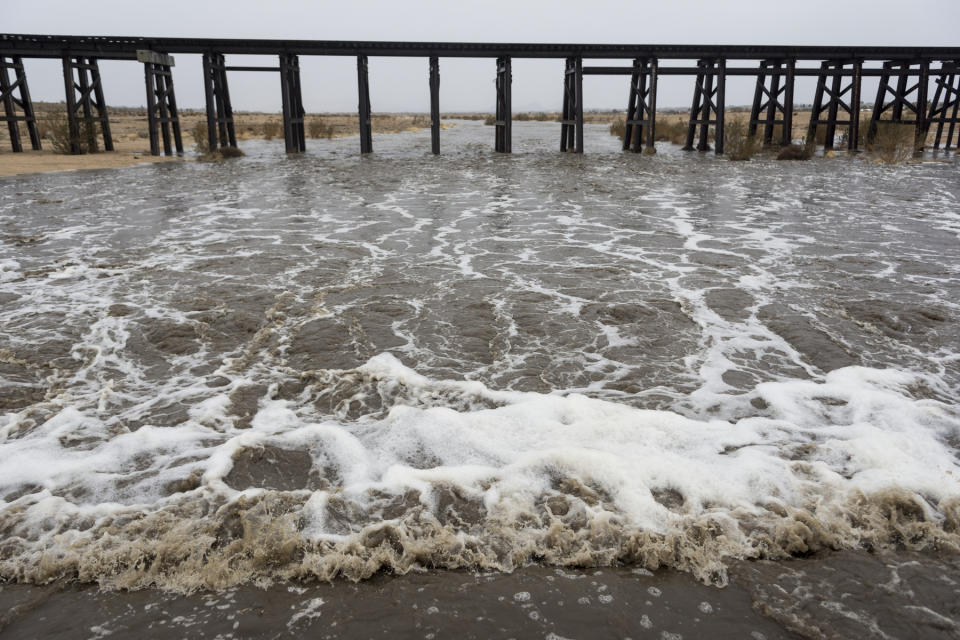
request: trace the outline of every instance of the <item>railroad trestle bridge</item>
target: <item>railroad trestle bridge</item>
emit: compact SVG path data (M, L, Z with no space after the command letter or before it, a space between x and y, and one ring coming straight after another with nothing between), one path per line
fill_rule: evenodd
M795 78L805 76L817 77L807 135L825 126L824 148L833 149L837 126L847 126L846 147L857 151L861 125L873 132L881 119L914 126L918 148L923 146L934 126L934 148L955 149L960 143L960 47L879 47L544 44L259 40L0 34L0 100L13 151L23 151L19 123L25 126L33 150L42 146L22 59L26 58L62 59L67 117L72 140L77 140L82 121L98 121L105 150L114 149L98 60L131 60L144 65L151 153L178 154L184 152L173 82L174 54L202 54L209 149L237 145L227 75L227 71L273 71L280 75L284 137L287 153L305 152L304 110L301 93L299 56L356 56L358 77L360 152L373 151L368 66L370 56L421 57L428 60L432 152L440 153L439 59L444 57L487 58L495 61L496 113L494 124L495 151L511 153L511 113L512 59L517 58L565 59L559 150L583 153L583 75L621 75L630 77L623 149L635 152L654 147L659 76L693 76L693 97L687 128L686 149L708 150L711 126L716 154L724 153L725 93L728 76L755 76L756 84L749 122L749 135L762 134L765 142L792 143ZM862 78L880 78L869 123L860 123ZM226 55L276 55L278 66L230 66ZM590 66L589 60L629 60L621 66ZM78 141L70 150L80 153Z

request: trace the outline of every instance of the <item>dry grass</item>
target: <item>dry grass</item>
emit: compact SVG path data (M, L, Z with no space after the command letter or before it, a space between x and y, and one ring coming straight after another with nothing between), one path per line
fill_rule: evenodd
M915 136L915 127L911 124L902 124L886 121L878 121L873 135L865 145L866 151L879 161L886 164L896 164L904 162L912 158L917 152Z
M332 139L334 135L334 131L333 126L327 123L322 118L318 118L307 121L307 131L310 137L314 139L323 138Z
M281 123L276 121L268 121L261 124L262 137L267 140L282 136L283 130Z
M757 152L761 145L757 137L749 135L749 128L747 122L737 117L724 125L724 154L730 161L746 161L752 158Z
M78 130L76 135L71 135L69 121L65 112L61 111L46 113L38 120L38 132L42 139L46 139L57 153L66 154L71 154L74 145L78 146L80 154L95 153L99 152L98 137L100 133L100 127L98 122L91 118L81 119L78 123Z
M624 138L626 130L626 122L625 118L619 118L609 125L609 130L610 134L616 137L622 141Z
M205 154L209 152L209 140L206 119L202 120L199 120L194 123L189 132L194 141L194 146L196 151L201 154Z

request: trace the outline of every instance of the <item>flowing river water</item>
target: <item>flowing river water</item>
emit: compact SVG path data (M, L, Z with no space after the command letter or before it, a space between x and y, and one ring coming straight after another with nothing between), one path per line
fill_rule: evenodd
M169 637L226 637L238 631L233 618L222 631L192 614L216 601L246 611L238 602L272 593L288 613L262 632L298 632L331 620L331 597L356 619L365 602L410 602L424 617L423 581L441 583L448 609L513 605L525 637L795 637L958 637L960 620L960 169L951 157L891 167L860 158L732 162L662 144L656 156L622 154L604 126L587 126L585 156L559 154L556 124L517 123L512 156L492 153L492 128L465 121L443 132L443 156L429 155L429 132L378 136L373 156L358 156L356 138L311 142L307 155L286 158L280 141L246 141L244 159L0 179L0 586L0 601L22 606L52 582L60 611L108 606L116 588L141 615L182 606ZM560 626L565 596L569 607L621 612L581 631ZM677 605L645 614L678 579ZM113 634L104 620L88 624L90 638ZM6 628L36 624L37 618L12 616ZM753 617L718 621L722 607ZM97 583L107 591L65 585Z

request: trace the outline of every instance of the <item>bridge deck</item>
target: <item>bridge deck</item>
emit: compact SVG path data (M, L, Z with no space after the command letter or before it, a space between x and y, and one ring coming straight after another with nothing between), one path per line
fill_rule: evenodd
M16 55L26 57L60 57L67 52L73 55L97 57L103 59L135 59L137 49L147 49L174 54L214 52L224 54L278 55L282 53L301 55L423 57L428 56L494 58L505 56L516 58L555 58L578 57L590 59L609 59L647 57L670 59L724 58L730 60L785 59L814 61L843 59L876 60L939 60L960 58L960 47L785 46L649 44L475 43L245 39L184 38L0 34L0 55Z

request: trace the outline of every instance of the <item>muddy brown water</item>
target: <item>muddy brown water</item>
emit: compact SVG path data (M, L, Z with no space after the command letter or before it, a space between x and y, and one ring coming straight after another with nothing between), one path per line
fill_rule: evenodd
M7 637L195 637L811 637L958 637L957 553L960 548L960 169L952 155L889 168L856 156L783 164L765 156L740 164L663 145L656 157L622 154L604 126L588 126L586 156L555 154L555 125L518 122L513 156L490 152L491 128L465 122L444 133L444 155L431 157L427 132L382 137L373 156L358 157L353 138L318 142L303 157L286 157L276 142L248 141L244 158L221 164L190 163L0 179L0 574L1 636Z

